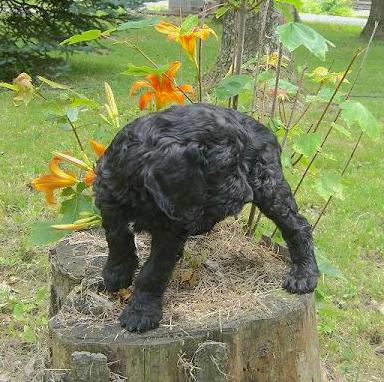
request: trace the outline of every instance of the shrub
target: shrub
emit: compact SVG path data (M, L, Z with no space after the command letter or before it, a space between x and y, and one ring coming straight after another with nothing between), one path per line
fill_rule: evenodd
M142 4L142 0L65 0L61 1L49 0L34 1L30 0L2 0L0 4L0 70L3 79L10 78L23 71L39 71L55 64L63 63L63 56L56 53L61 52L73 52L76 48L81 50L82 46L58 46L59 42L69 35L85 30L104 27L110 22L128 18L127 9L136 7Z
M343 16L351 16L353 13L353 4L352 0L304 0L302 11L304 12L318 14L325 14Z

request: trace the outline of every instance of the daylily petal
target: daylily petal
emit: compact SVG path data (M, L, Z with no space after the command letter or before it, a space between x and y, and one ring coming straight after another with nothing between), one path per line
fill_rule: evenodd
M179 61L176 61L172 62L169 69L165 72L166 76L172 79L174 78L177 72L180 68L181 66L181 62Z
M188 54L191 60L194 60L194 58L196 54L196 36L192 35L194 34L188 34L190 35L185 35L180 37L180 44L182 47Z
M96 177L96 172L95 174L94 170L88 170L83 179L84 183L88 186L91 186L93 183Z
M105 152L107 148L102 144L94 140L90 140L90 144L92 149L98 157L101 157ZM89 170L89 167L88 168Z
M130 96L134 95L134 93L138 90L142 88L152 88L152 84L150 82L143 80L137 80L132 86L129 93Z
M157 91L160 89L160 82L159 75L155 74L151 74L146 77L149 81L151 84L151 88Z
M150 101L155 97L155 93L150 91L148 91L141 95L140 99L139 100L139 106L141 110L145 109Z
M52 174L53 174L57 177L65 179L74 179L74 177L73 175L62 170L59 166L59 163L63 160L60 158L55 156L49 163L49 168Z
M180 33L180 28L176 26L173 24L163 21L162 21L154 27L159 32L165 34L167 34L169 38L174 39L178 39L178 37Z
M196 32L195 30L194 32L195 36L203 40L205 40L210 36L208 35L212 34L217 38L218 38L217 35L214 30L209 27L205 24L201 27L197 28Z
M194 89L191 85L187 84L183 84L183 85L178 86L178 90L179 89L184 92L187 93L194 94Z

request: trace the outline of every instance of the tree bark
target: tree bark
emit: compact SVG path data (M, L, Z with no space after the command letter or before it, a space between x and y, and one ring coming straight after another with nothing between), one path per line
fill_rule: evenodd
M372 0L370 14L367 23L362 31L361 35L368 38L370 37L375 26L375 22L379 22L378 28L376 32L375 38L378 39L384 40L384 0Z
M221 46L218 58L214 67L207 77L208 84L214 84L228 73L232 65L236 47L238 31L237 29L236 14L234 11L228 11L223 17L223 32L221 42ZM242 62L244 63L250 59L257 56L259 45L259 33L262 16L262 6L260 12L256 13L252 11L246 15L246 25L243 56ZM275 32L276 27L279 23L280 14L274 8L272 0L269 5L265 33L262 37L264 40L264 52L277 50L278 42Z

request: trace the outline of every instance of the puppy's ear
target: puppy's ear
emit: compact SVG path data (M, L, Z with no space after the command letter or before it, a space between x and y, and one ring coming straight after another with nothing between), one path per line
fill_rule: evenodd
M185 220L192 221L200 218L204 211L204 207L207 196L207 191L206 182L204 174L205 170L205 159L202 151L197 144L192 143L187 146L181 146L177 144L170 145L166 148L162 147L154 151L149 162L150 164L144 175L144 184L158 206L171 220Z

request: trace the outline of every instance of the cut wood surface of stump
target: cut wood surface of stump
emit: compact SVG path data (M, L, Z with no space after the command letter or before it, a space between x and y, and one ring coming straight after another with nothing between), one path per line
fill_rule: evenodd
M313 295L292 295L278 289L278 281L287 268L282 259L252 244L252 248L232 248L237 238L235 234L229 235L227 225L200 239L193 239L186 251L186 257L176 270L164 303L164 317L159 328L142 334L130 333L119 326L118 319L129 290L118 296L111 296L103 292L101 270L108 253L102 236L82 233L65 239L51 252L52 282L50 331L51 369L56 370L67 370L66 375L60 374L61 379L51 376L50 381L81 381L182 382L186 381L215 382L227 381L246 382L321 382L321 376ZM221 257L216 254L224 252L222 246L227 246L227 252L235 251L238 255L234 275L226 273L234 267L229 256L236 257L236 253L227 253ZM191 252L195 255L196 251L204 254L195 268L191 268ZM139 253L145 252L146 239L138 239ZM271 268L258 262L274 262ZM232 289L238 294L237 304L234 300ZM231 247L222 239L221 235L231 242ZM271 281L271 275L275 271L277 278ZM267 276L257 273L260 267ZM244 283L240 283L240 277L245 277ZM201 295L201 301L194 301Z

